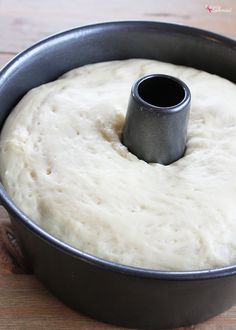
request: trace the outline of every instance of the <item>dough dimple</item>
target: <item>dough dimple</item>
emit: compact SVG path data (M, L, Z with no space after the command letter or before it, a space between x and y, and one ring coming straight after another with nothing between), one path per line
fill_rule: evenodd
M134 266L164 270L179 271L220 267L236 263L236 109L236 87L233 83L214 75L194 69L146 59L132 59L128 60L92 64L70 71L56 81L37 87L26 94L9 116L1 133L0 152L0 173L3 184L15 203L38 224L51 234L77 248L108 260ZM145 163L129 152L120 142L120 135L122 131L130 90L133 82L141 76L151 73L160 73L172 75L183 80L190 88L192 96L191 111L186 156L169 166Z

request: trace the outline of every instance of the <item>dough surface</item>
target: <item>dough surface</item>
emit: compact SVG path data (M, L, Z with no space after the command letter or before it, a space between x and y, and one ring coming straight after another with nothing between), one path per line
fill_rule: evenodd
M0 154L0 173L3 184L15 203L38 224L51 234L77 248L108 260L128 265L154 269L178 271L215 268L236 263L236 85L222 78L190 68L144 59L130 59L89 65L70 71L57 80L34 89L27 93L17 105L6 121L1 135ZM131 87L134 81L143 75L152 73L162 73L172 75L181 79L190 87L192 97L186 156L171 165L148 164L131 154L119 141Z

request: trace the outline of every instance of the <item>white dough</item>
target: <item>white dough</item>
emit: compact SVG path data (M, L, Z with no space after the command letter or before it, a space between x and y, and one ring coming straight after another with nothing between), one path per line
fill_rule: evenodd
M163 270L180 271L213 268L236 263L236 85L220 77L190 68L144 59L134 59L88 65L68 72L58 80L33 89L24 96L8 118L1 134L0 157L1 178L4 186L16 204L38 224L51 234L77 248L108 260L134 266ZM143 75L152 73L162 73L172 75L181 79L189 86L192 95L191 112L188 133L187 152L183 158L168 166L146 163L130 153L120 142L119 137L122 129L131 87L134 81Z

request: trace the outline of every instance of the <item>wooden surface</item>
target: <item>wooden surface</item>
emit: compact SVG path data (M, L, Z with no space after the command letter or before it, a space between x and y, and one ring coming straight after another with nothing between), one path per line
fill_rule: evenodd
M17 53L40 39L57 32L77 26L98 22L117 20L137 20L135 19L175 22L193 26L223 34L236 39L236 0L210 2L198 0L132 0L40 0L0 0L0 68ZM32 275L25 275L5 274L0 266L0 329L106 329L119 329L92 320L66 307L49 293ZM225 313L213 319L192 328L199 330L236 330L236 306ZM0 223L9 221L8 217L2 208L0 208ZM206 10L205 5L217 6L221 11L210 13ZM228 12L222 11L228 8Z

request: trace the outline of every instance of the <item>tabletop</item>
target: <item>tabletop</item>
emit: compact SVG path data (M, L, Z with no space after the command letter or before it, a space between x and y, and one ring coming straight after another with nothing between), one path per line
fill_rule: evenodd
M0 0L0 68L16 54L29 46L33 43L51 34L75 27L98 22L122 20L147 20L179 23L212 31L236 39L236 0L208 0L204 1L198 0L134 0L53 0ZM46 290L33 275L25 274L15 274L5 270L0 259L0 329L113 329L122 329L95 321L68 308ZM236 306L226 312L204 323L184 329L207 330L236 330ZM0 206L0 223L9 223L9 218L4 209Z

